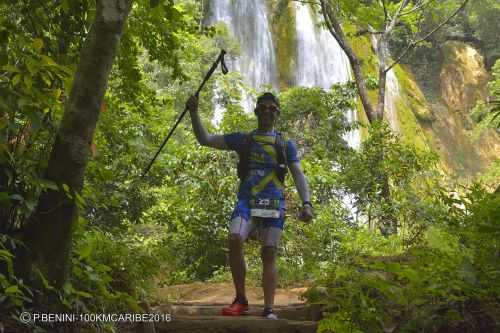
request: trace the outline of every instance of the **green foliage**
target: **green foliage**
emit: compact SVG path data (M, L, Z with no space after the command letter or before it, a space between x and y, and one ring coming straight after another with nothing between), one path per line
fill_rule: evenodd
M34 0L19 4L13 1L5 1L0 4L0 147L0 232L18 233L18 229L24 225L35 209L40 193L48 189L65 191L70 199L75 200L89 223L78 231L72 263L73 277L58 295L47 283L46 295L54 294L61 303L72 309L84 309L101 312L105 309L138 309L133 306L145 281L159 271L156 263L160 261L161 240L146 237L134 229L130 221L136 224L147 203L140 195L147 191L146 186L141 188L136 181L145 163L164 135L165 123L172 123L181 102L188 93L182 84L189 76L200 77L212 59L200 63L200 57L214 51L202 50L201 43L210 41L198 27L200 16L198 3L194 1L164 1L151 8L149 1L139 1L135 4L121 40L120 48L110 79L105 102L101 106L101 118L94 141L90 144L92 157L87 170L85 187L82 194L68 191L66 184L55 184L44 179L45 170L56 130L70 93L71 80L78 61L78 57L93 18L95 2L79 1L49 2ZM20 286L14 291L15 276L2 269L2 285L8 292L3 304L17 306L25 290ZM151 71L159 66L163 66L164 80L168 81L167 92L159 95L149 84ZM158 169L145 183L160 183L162 169ZM190 61L191 67L183 67L182 61ZM6 257L6 267L10 267L12 258ZM167 107L167 112L162 112L161 107Z
M395 30L390 32L388 37L390 42L397 44L402 48L408 46L410 41L416 40L420 36L425 34L425 31L430 30L440 23L457 8L457 0L451 0L436 2L432 2L423 4L416 1L409 1L401 12L399 12L402 1L392 2L380 2L352 1L344 0L336 2L332 1L332 8L337 11L340 17L345 21L355 25L359 29L364 31L368 30L380 32L385 32L388 27L390 22L398 13L403 15L397 16L397 23L394 28ZM421 24L427 17L431 17L435 20L430 20L426 23L432 22L433 26ZM401 38L402 35L406 36L405 41Z
M281 94L282 113L279 128L287 133L303 147L306 153L313 152L313 156L324 159L334 159L348 149L347 145L343 137L349 130L354 130L357 125L348 123L344 114L355 108L354 102L355 90L353 82L346 85L334 85L330 91L325 91L320 88L304 88L298 87L289 89Z
M489 281L489 278L495 279L498 273L498 255L500 224L500 196L498 192L492 193L487 192L480 184L474 184L461 196L455 195L443 196L444 203L448 205L447 217L446 221L453 234L460 238L462 242L474 252L474 265L480 272L482 287L487 291L493 291L497 296L500 291L498 281Z
M197 146L186 117L146 177L138 178L184 107L185 100L193 92L223 45L233 57L241 51L223 24L208 29L197 26L202 14L197 1L136 1L122 39L93 143L83 193L73 193L63 184L55 184L43 179L52 141L68 95L79 52L92 19L94 2L64 1L50 3L34 0L26 2L3 1L0 5L0 166L0 217L2 232L19 228L32 213L42 190L60 189L78 203L82 215L75 231L71 260L72 276L58 292L45 281L44 295L50 295L69 312L141 312L137 302L146 298L150 287L198 280L227 281L231 278L227 264L227 225L237 193L236 155ZM313 225L302 224L295 218L301 204L290 176L287 180L287 220L278 262L281 286L315 284L309 299L327 302L331 314L321 323L321 332L389 331L394 327L401 331L433 331L448 323L464 328L470 315L478 322L475 310L482 312L486 323L491 323L498 310L499 285L498 266L499 196L475 187L458 195L441 185L433 171L435 157L402 140L382 124L375 124L358 152L348 147L345 136L358 125L347 123L345 115L355 108L355 86L351 82L325 91L318 88L292 88L280 94L282 109L279 130L297 142L313 197L316 215ZM243 92L251 96L259 93L244 86L239 72L224 76L215 74L200 97L200 114L211 134L255 129L255 116L242 111ZM4 314L28 308L33 294L13 272L14 247L10 237L0 236L0 306ZM379 30L384 12L378 3L340 1L345 18L363 27L370 23ZM261 277L260 247L256 241L247 246L249 283L258 285ZM385 238L364 225L377 226L388 211L398 220L400 234ZM367 37L360 36L355 47L365 53L364 68L375 72L376 64ZM397 29L408 29L399 35L403 41L407 33L415 33L418 21L410 14ZM210 125L216 106L227 110L218 126ZM381 178L387 177L391 197L381 195ZM391 2L386 9L392 16L398 4ZM366 82L371 90L378 84L372 77ZM497 65L490 88L496 92L496 79Z
M234 167L235 161L227 160L226 153L206 149L194 151L187 146L183 146L177 151L175 160L171 160L161 185L151 190L151 200L156 203L142 213L141 221L165 226L168 257L168 266L164 269L172 275L164 282L185 282L178 278L184 276L190 279L207 279L219 267L225 264L225 254L227 243L227 222L231 212L235 194L237 179ZM210 205L205 204L210 197ZM210 167L201 168L202 164ZM194 145L193 141L189 142Z
M3 313L14 313L19 314L23 308L32 301L33 294L31 289L24 284L22 280L17 277L14 270L14 249L19 246L23 246L18 241L5 235L0 235L0 308Z
M191 40L197 33L198 26L197 19L198 13L194 1L186 1L179 3L172 1L159 2L157 6L151 7L149 1L144 0L138 1L138 5L132 13L129 19L127 32L133 40L147 50L150 60L158 62L172 70L172 74L174 78L180 77L186 79L187 77L181 68L178 52L181 51L189 44L185 42ZM135 55L137 60L138 52L130 53L131 49L125 49L128 51L121 54L125 56Z
M71 33L78 34L77 30L86 28L81 18L67 19L59 17L64 11L69 12L77 8L64 8L59 5L44 7L42 3L37 1L29 1L21 6L15 2L7 1L0 4L0 28L2 41L0 48L0 136L2 140L0 144L0 190L6 199L1 201L0 214L1 218L0 229L4 231L18 228L34 210L39 194L48 186L42 175L47 162L56 122L61 118L63 104L66 99L65 91L69 89L73 69L67 61L74 45L65 39ZM79 9L85 11L86 3L82 3ZM64 30L60 30L59 24L67 24ZM61 48L66 48L65 55L60 54ZM56 44L56 34L61 38Z
M479 181L492 191L493 191L497 190L500 185L499 184L498 179L500 179L500 159L495 159L491 164L488 170L484 174L479 177Z
M86 1L59 1L48 4L44 1L30 0L20 5L13 1L2 2L0 6L0 112L0 163L1 167L0 182L2 201L0 212L2 219L1 230L12 230L20 227L33 212L40 193L46 189L46 182L43 178L55 132L70 92L72 77L78 61L79 53L93 18L94 3ZM143 77L139 64L140 58L146 56L170 69L172 79L187 79L181 68L178 52L198 35L198 9L196 3L187 0L177 4L172 1L163 2L151 9L149 1L140 1L135 5L122 38L117 62L113 70L108 96L112 100L127 103L134 108L149 108L159 105L151 91L142 83ZM105 103L100 110L107 110Z
M42 282L42 290L29 290L14 274L12 263L13 255L6 250L4 244L10 244L11 248L14 241L3 236L0 245L0 286L2 293L0 300L0 308L3 314L11 314L15 321L19 321L19 314L23 311L33 312L38 311L56 311L79 314L86 313L141 313L145 311L139 304L145 300L150 280L160 272L161 266L157 264L164 260L164 247L163 230L149 225L129 225L126 231L112 232L96 227L89 227L84 219L79 218L73 239L73 250L70 258L72 271L70 277L59 290L54 288L40 272L35 272ZM38 323L9 323L13 321L2 316L0 320L19 329L28 329L39 332L47 332L47 327L40 327ZM117 323L93 322L87 324L92 328L115 332ZM32 300L35 293L51 300L50 308L42 308ZM7 275L3 275L4 263L6 268Z
M500 129L500 60L497 60L492 69L492 77L488 85L488 90L489 96L487 101L478 101L478 102L471 115L474 120L479 124L475 129L475 136L479 135L487 129L490 128Z
M490 331L495 327L500 312L498 274L498 237L500 217L500 195L489 193L479 186L474 184L461 196L444 192L438 195L442 214L432 227L426 230L419 242L407 248L401 237L393 236L386 238L370 231L349 229L341 235L339 253L335 262L329 265L319 277L316 287L309 291L309 300L327 302L330 314L321 322L319 332L371 332L388 331L413 332L417 331L434 332L450 329L461 331L475 330Z
M127 230L116 233L103 230L97 227L88 228L81 219L75 235L72 263L73 270L72 277L64 286L61 295L62 303L70 309L86 312L94 312L104 308L111 312L130 310L137 312L142 311L136 302L144 298L147 282L162 269L158 264L164 260L163 245L164 247L163 229L147 225L128 226Z
M390 130L386 123L375 123L369 130L369 138L363 142L360 149L342 157L340 163L341 171L339 176L341 185L349 193L354 194L354 206L358 211L367 214L368 224L374 226L380 226L387 214L397 216L400 225L410 231L409 239L413 239L414 233L413 226L418 226L427 219L425 210L432 209L422 201L422 194L429 190L425 185L418 188L413 185L419 184L423 185L421 177L431 171L436 161L435 155L417 150L414 145L402 142L400 138ZM386 177L390 190L390 197L383 195L385 183L380 180Z
M467 8L468 14L465 21L470 24L470 28L475 37L477 37L481 42L483 51L485 55L487 64L492 65L500 58L500 38L498 34L500 30L500 24L497 19L500 14L500 4L494 0L478 0L474 1L471 1L469 7Z
M339 200L333 197L329 203L315 204L317 214L312 224L304 224L297 220L295 216L289 216L286 222L286 226L282 242L280 257L278 258L279 282L280 286L284 287L296 285L302 286L305 283L315 281L317 277L322 275L328 265L332 262L336 261L339 255L340 241L349 228L346 218L349 213Z

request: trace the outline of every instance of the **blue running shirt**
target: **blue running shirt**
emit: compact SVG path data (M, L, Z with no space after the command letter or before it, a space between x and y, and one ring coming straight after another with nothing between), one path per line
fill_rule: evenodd
M283 185L278 179L276 170L277 164L277 153L274 145L276 138L276 131L266 132L255 130L250 133L252 136L249 152L249 175L240 185L238 195L238 199L263 198L267 198L284 200ZM246 133L238 132L224 135L225 143L231 150L240 151L245 143ZM297 149L293 141L286 140L286 150L288 166L299 161L297 154Z

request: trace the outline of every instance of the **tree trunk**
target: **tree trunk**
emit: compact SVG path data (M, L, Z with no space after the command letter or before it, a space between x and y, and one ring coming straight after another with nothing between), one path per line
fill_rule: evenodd
M391 195L389 181L387 174L382 174L380 182L382 186L381 197L381 203L386 209L383 214L380 226L379 227L381 234L387 237L388 236L393 234L397 234L398 228L398 221L396 217L395 213L391 204ZM381 157L383 160L383 155Z
M385 101L386 87L386 78L387 74L386 69L386 61L388 58L387 46L387 42L385 34L378 40L376 40L376 37L372 37L375 39L376 53L378 59L379 65L378 94L376 112L376 120L383 120L384 118Z
M387 77L387 61L389 58L387 36L384 32L378 41L374 36L376 53L379 63L379 79L378 98L376 110L376 120L384 121L385 113L386 79ZM391 205L391 195L389 182L389 178L387 174L382 174L381 176L380 183L382 187L381 196L381 204L385 207L389 207L383 214L380 227L381 233L385 236L397 233L397 219ZM383 163L384 157L383 151L378 158L378 163Z
M0 233L6 233L10 228L10 206L3 204L5 205L0 205ZM9 165L0 162L0 192L7 192L8 177L7 176L6 171L10 169Z
M67 105L51 153L45 177L59 184L60 191L50 190L42 194L31 222L24 232L24 240L29 249L22 263L24 274L37 286L37 269L47 278L50 284L56 287L61 287L69 275L69 259L72 242L72 231L79 212L74 200L69 197L69 192L73 198L83 188L83 178L88 159L90 146L98 118L100 106L103 100L108 81L108 77L115 57L119 39L122 33L124 24L131 9L132 0L96 0L96 17L80 55L80 59ZM63 188L63 184L69 186L68 194Z
M356 86L358 91L358 94L362 103L364 109L369 122L371 124L377 119L372 104L370 103L368 95L364 77L361 68L360 62L357 58L354 53L350 55L346 53L350 62L353 73L355 77Z
M376 114L375 118L378 120L382 120L384 119L385 111L384 113L385 108L386 82L386 74L385 69L383 66L379 66L379 76L378 85L379 83L378 97L376 110Z
M329 4L325 0L321 0L321 6L324 18L328 29L345 53L349 60L353 72L358 93L367 117L370 124L376 119L374 109L369 99L365 82L365 79L361 67L361 63L357 56L347 41L339 22Z

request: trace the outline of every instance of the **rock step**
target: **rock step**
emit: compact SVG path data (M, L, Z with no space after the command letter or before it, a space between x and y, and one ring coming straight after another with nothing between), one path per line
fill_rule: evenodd
M317 322L311 321L298 321L282 319L275 320L271 320L253 316L241 316L237 317L219 316L173 316L172 321L168 322L155 323L155 329L156 333L246 333L312 333L316 332L317 326Z
M174 303L167 306L160 306L154 311L162 313L170 313L174 318L180 316L196 316L200 317L204 316L208 316L212 317L221 315L222 308L228 304L223 304L183 303ZM274 311L280 319L285 319L297 321L318 321L322 319L322 305L318 304L291 304L293 305L279 306L274 306ZM249 316L260 316L263 310L263 306L253 306L250 304Z

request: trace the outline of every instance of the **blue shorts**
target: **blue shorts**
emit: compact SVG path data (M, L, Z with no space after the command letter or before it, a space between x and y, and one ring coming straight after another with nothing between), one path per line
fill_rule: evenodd
M251 216L250 212L251 212L250 204L249 203L249 199L238 199L236 206L231 216L231 221L236 217L240 217L246 221L250 221ZM263 224L263 228L272 227L278 228L283 230L284 226L285 214L285 204L284 200L280 200L280 218L259 218Z

